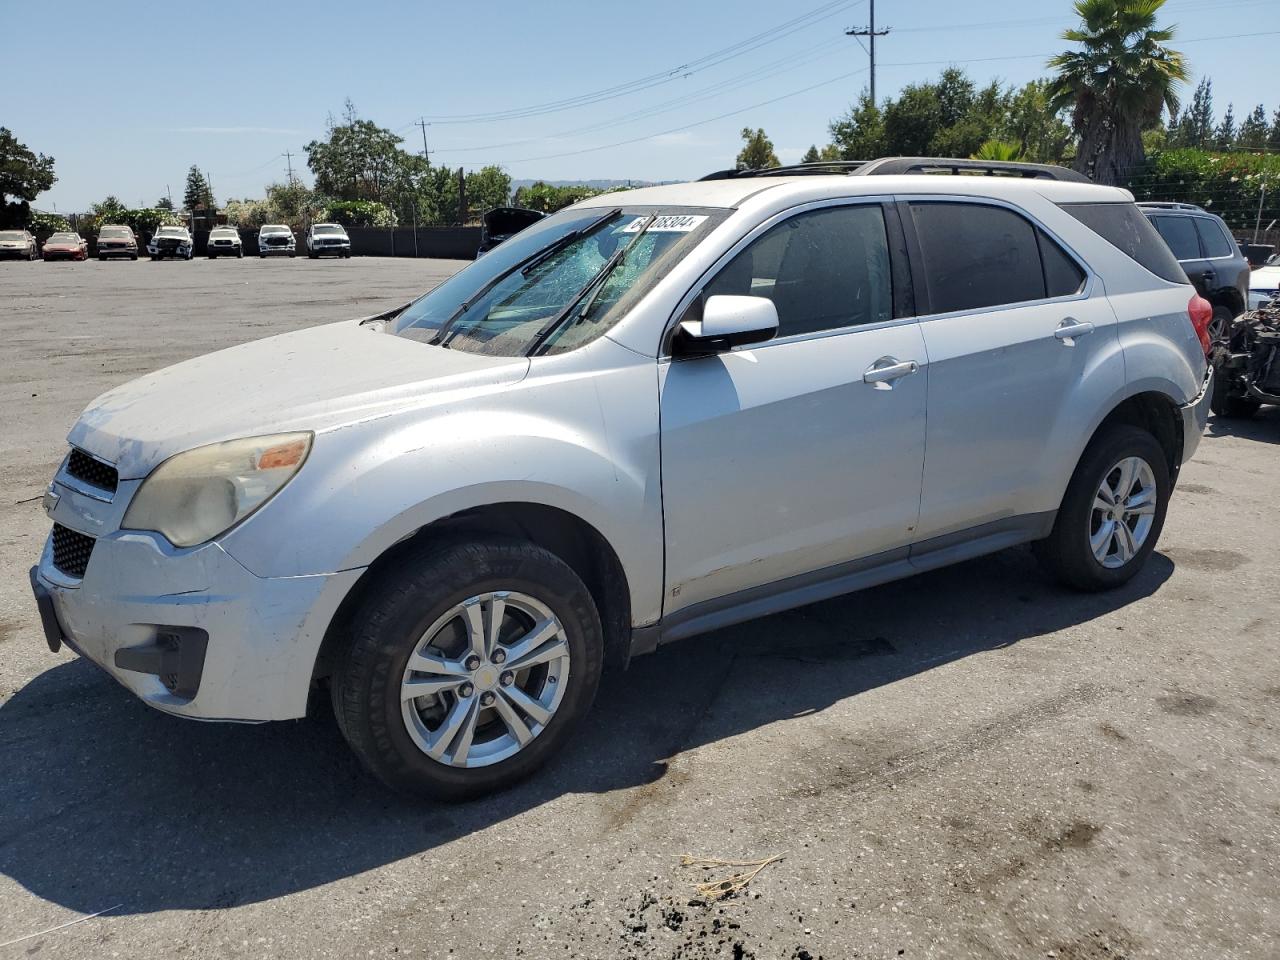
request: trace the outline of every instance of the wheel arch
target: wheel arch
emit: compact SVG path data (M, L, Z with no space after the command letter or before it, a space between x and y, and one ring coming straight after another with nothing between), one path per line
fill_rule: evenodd
M1176 478L1182 462L1182 454L1185 441L1180 406L1169 393L1157 388L1148 388L1128 395L1114 402L1109 411L1094 428L1085 447L1085 451L1103 431L1115 424L1129 424L1143 429L1152 434L1165 452L1171 478Z
M390 546L377 556L340 602L321 641L312 672L312 680L330 675L347 637L350 619L373 583L402 556L428 541L457 541L476 536L497 535L528 541L548 550L571 567L587 587L598 610L604 634L604 660L606 669L625 668L630 654L632 614L630 586L625 569L614 547L594 525L566 509L535 502L513 501L471 506L428 523Z

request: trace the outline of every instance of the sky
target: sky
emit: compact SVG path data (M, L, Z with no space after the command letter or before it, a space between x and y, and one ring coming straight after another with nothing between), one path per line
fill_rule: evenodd
M349 97L361 116L397 131L410 151L422 151L422 119L432 162L471 168L498 163L515 178L675 180L733 165L743 126L764 127L783 162L797 161L808 145L828 142L827 127L867 84L867 54L844 29L868 24L868 0L714 0L646 0L634 3L524 2L425 3L229 0L208 4L0 1L2 33L23 42L4 44L7 82L0 93L0 122L32 149L55 156L58 181L34 206L74 213L112 193L129 205L152 205L170 189L180 206L186 170L197 163L210 177L218 200L262 196L266 183L285 180L288 151L295 171L306 177L304 144L322 134ZM1067 47L1059 33L1074 22L1070 4L1061 0L878 0L875 25L892 31L877 41L877 94L882 99L955 63L980 83L995 78L1015 85L1045 74L1045 57ZM1280 46L1279 0L1167 0L1163 22L1178 25L1174 47L1185 52L1193 75L1183 100L1202 74L1212 77L1219 114L1233 101L1237 120L1261 100L1270 113L1280 106L1280 88L1260 65Z

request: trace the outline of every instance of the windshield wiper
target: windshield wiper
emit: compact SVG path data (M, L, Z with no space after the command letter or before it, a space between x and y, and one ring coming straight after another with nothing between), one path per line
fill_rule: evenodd
M518 270L525 276L540 263L582 236L593 231L623 212L619 208L614 208L583 227L573 230L554 241L546 247L537 250L508 269L494 276L472 295L463 301L455 311L445 322L430 343L434 345L446 346L445 337L461 317L473 306L489 293L501 282Z
M625 259L628 252L643 235L657 218L657 213L648 216L631 239L617 250L579 291L570 300L565 307L560 310L539 330L527 352L528 357L535 355L552 335L576 312L578 316L582 316L591 308L610 275Z

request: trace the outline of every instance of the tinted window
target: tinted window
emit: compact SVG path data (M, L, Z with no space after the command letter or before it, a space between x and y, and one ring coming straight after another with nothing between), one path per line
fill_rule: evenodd
M1235 250L1234 242L1226 235L1221 225L1217 221L1202 217L1191 218L1199 235L1204 252L1204 256L1211 258L1227 257L1232 255Z
M1061 208L1094 231L1133 260L1160 278L1176 283L1188 283L1186 276L1164 241L1135 204L1127 202L1061 204Z
M1159 216L1153 218L1154 223L1176 258L1180 261L1200 259L1201 254L1195 228L1191 218Z
M945 313L1043 299L1047 290L1034 227L1024 218L1004 208L986 205L948 202L918 202L910 205L922 252L932 313Z
M722 294L763 296L773 300L779 314L779 337L884 321L892 318L891 270L883 211L878 204L826 208L797 215L776 225L738 254L704 290L703 297Z
M1036 231L1043 265L1046 293L1048 297L1070 296L1079 292L1084 286L1086 275L1080 267L1056 242L1041 231Z

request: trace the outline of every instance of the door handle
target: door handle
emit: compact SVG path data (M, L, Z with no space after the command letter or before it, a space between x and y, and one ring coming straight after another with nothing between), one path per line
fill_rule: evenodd
M863 381L872 385L877 389L892 389L893 381L918 372L920 368L918 361L900 361L892 357L882 357L864 372Z
M1093 322L1083 321L1078 321L1073 318L1065 318L1054 331L1054 337L1060 341L1066 346L1074 346L1075 338L1081 337L1093 332L1095 328Z

